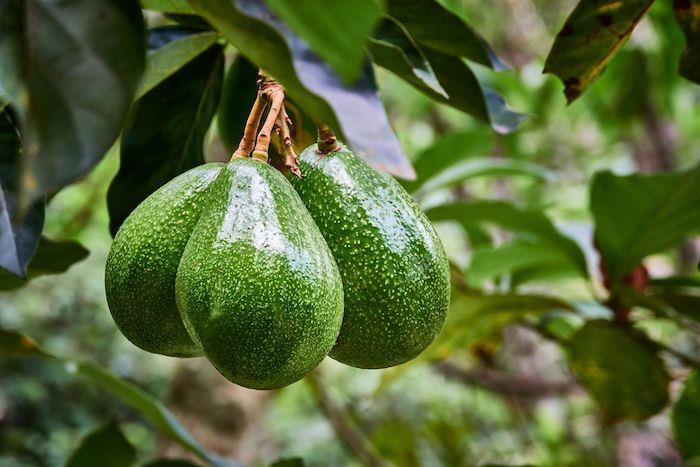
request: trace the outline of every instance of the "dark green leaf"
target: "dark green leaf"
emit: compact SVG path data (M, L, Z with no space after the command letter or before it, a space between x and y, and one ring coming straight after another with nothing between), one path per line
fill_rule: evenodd
M649 294L649 297L653 299L669 306L678 313L700 323L700 295L691 293L685 293L681 291L663 290L665 291L654 292Z
M218 35L212 32L199 32L193 33L189 30L178 27L168 27L149 30L149 46L153 45L156 50L150 53L147 58L145 75L135 98L140 98L155 87L213 45L217 41ZM150 44L154 41L160 41L162 36L168 40L163 44Z
M7 107L0 111L0 281L10 283L22 283L27 273L27 267L37 248L44 222L44 214L45 208L43 199L35 202L27 213L21 217L18 213L17 205L18 191L20 187L21 167L20 136L13 115Z
M136 450L126 438L121 431L116 422L113 421L91 432L81 440L80 444L72 453L65 464L65 467L91 467L95 466L106 467L127 467L134 464L136 460Z
M700 288L700 277L694 276L668 276L670 277L658 278L652 278L649 282L650 286L662 289L667 288Z
M587 269L586 260L579 246L572 240L559 232L548 218L540 211L522 209L504 202L494 201L480 201L476 202L458 202L444 205L429 209L426 213L432 221L454 221L466 225L495 224L506 229L521 233L524 239L529 235L536 239L543 241L557 248L566 256L582 277L587 277Z
M270 464L269 467L303 467L306 465L303 459L299 457L294 457L292 458L285 458L279 459Z
M636 26L653 2L653 0L632 0L628 1L608 0L580 0L558 34L546 60L544 72L554 74L560 78L565 86L565 94L568 102L575 100L598 75L602 73L608 63L617 52L628 40Z
M223 71L223 54L220 46L212 46L153 89L136 103L123 133L120 155L120 170L110 186L107 199L110 216L110 230L114 236L122 223L138 204L161 186L176 176L191 168L204 163L203 141L218 104Z
M400 177L413 178L415 173L404 155L390 126L383 106L378 96L371 65L367 62L360 77L352 86L347 85L296 36L270 13L262 3L254 0L237 0L233 2L222 2L215 0L190 0L195 9L221 32L247 58L273 76L283 85L291 98L306 112L318 122L324 122L340 132L340 136L371 165Z
M85 361L74 361L57 357L46 352L30 337L21 333L0 328L0 357L47 357L52 361L63 363L67 370L86 378L134 409L155 426L158 430L207 463L216 467L228 467L241 466L237 462L222 459L206 451L177 420L171 412L158 400L148 394L132 383L116 375L110 371L91 362Z
M695 83L700 85L700 0L687 0L681 1L677 0L673 2L676 19L684 34L686 43L681 55L679 68L679 72L682 76Z
M595 234L596 244L603 257L608 276L613 282L619 280L634 268L647 256L678 245L689 235L700 230L700 165L688 171L620 176L607 172L597 173L591 185L590 208L595 221Z
M141 6L145 9L158 11L166 13L183 14L188 14L192 15L196 13L186 0L140 0Z
M569 364L572 370L608 420L617 421L622 419L641 420L646 419L662 410L669 400L668 392L669 376L655 348L608 321L589 321L580 329L568 343Z
M257 81L258 75L258 69L242 56L237 56L227 72L222 89L217 118L219 135L229 151L233 152L237 147L242 136L249 113L258 91Z
M28 265L25 277L21 278L4 270L0 269L0 291L7 290L19 287L25 284L29 280L36 277L51 274L56 274L64 272L71 266L87 257L90 252L79 243L74 241L54 241L42 236L40 239L36 252Z
M446 98L449 97L440 84L430 64L420 48L410 36L402 24L390 17L384 17L370 39L368 45L369 50L375 63L408 81L419 80L423 85Z
M39 194L52 192L73 181L97 163L117 138L143 72L145 59L143 18L137 0L104 0L89 7L77 0L63 2L6 0L0 3L0 35L2 42L0 54L0 96L6 96L19 113L23 131L23 167L20 205L23 212Z
M349 0L330 2L323 0L305 0L301 2L290 2L286 0L264 0L270 9L280 18L300 37L308 43L312 50L334 69L346 82L353 82L359 75L364 65L365 57L365 41L382 14L381 6L374 0ZM343 27L338 27L341 20Z
M700 443L697 442L700 437L700 372L696 370L689 374L685 382L683 390L679 398L674 405L671 415L672 426L677 445L684 459L688 461L694 458L700 457Z
M200 467L199 465L187 460L183 459L169 459L163 458L161 459L155 459L146 463L141 467Z
M434 0L387 0L388 13L403 24L415 40L434 49L450 55L463 57L484 65L498 69L504 69L505 65L500 62L483 38L462 19Z

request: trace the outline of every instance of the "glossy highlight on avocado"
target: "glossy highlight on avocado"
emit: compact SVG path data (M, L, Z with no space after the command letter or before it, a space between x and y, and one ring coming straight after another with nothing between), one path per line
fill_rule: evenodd
M175 277L183 251L203 207L203 195L225 165L221 163L210 163L192 169L175 178L148 197L130 214L120 228L111 247L106 264L105 282L108 305L114 320L121 331L132 343L147 351L170 356L185 357L202 355L201 351L190 338L181 320L175 298Z
M259 389L277 388L297 381L320 362L335 343L342 322L343 294L339 271L328 247L298 195L282 174L268 164L249 158L234 158L222 171L207 192L206 205L183 253L176 279L177 302L188 331L217 369L230 380L243 386Z
M449 268L443 247L428 219L404 189L389 175L375 171L346 148L321 156L313 144L298 157L303 179L292 177L291 181L326 240L340 269L345 294L345 314L340 334L330 356L343 363L360 368L382 368L401 364L415 357L431 343L442 327L448 310L450 293Z

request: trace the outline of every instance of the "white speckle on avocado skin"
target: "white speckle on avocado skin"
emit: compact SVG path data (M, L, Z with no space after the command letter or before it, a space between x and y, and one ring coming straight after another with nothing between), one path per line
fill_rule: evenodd
M343 295L340 274L329 249L298 195L281 173L267 164L252 159L242 158L231 161L208 190L206 205L185 249L177 274L176 285L177 302L187 330L217 369L233 382L250 388L267 389L280 387L295 382L316 366L333 346L341 326L343 311Z
M172 180L145 199L125 220L114 239L106 264L105 282L108 304L114 320L124 335L134 344L147 351L172 356L184 357L202 355L185 330L175 300L175 278L178 266L187 241L196 223L203 206L202 199L205 192L225 165L220 163L210 163L191 169Z
M400 185L391 176L374 170L346 149L320 157L315 144L305 150L299 158L303 179L291 178L292 184L300 195L331 249L341 272L345 296L345 316L338 341L330 354L334 359L349 365L364 368L381 368L400 364L415 357L430 344L442 327L449 307L450 287L449 267L444 250L434 229L422 211Z

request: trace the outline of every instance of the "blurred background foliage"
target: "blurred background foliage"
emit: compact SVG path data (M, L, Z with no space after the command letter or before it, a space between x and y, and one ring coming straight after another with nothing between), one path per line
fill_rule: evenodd
M477 77L503 95L510 106L528 117L516 132L501 135L461 112L431 100L388 71L377 69L380 93L397 136L419 173L433 175L429 161L453 157L458 163L438 175L404 183L426 210L448 203L487 200L504 201L525 212L527 219L542 215L582 247L592 280L587 280L544 236L528 235L528 228L486 227L474 223L440 222L436 224L454 267L455 292L449 321L436 343L417 360L393 369L372 371L351 369L327 358L312 377L276 392L257 392L235 387L218 375L204 359L179 360L142 352L120 335L107 310L103 282L105 258L111 242L106 193L119 167L118 143L85 179L59 192L48 205L45 233L49 238L78 240L91 254L62 275L38 277L21 289L0 294L0 327L23 330L56 355L93 360L128 379L165 403L207 450L252 465L266 465L275 458L302 458L308 466L397 465L401 466L544 465L682 465L673 437L668 408L621 422L598 407L616 408L637 396L618 391L612 401L593 403L596 382L586 380L585 368L573 376L559 342L570 338L585 318L610 318L610 313L601 303L605 294L592 241L593 231L589 200L590 183L597 170L610 169L617 173L685 169L698 162L700 88L676 74L684 38L674 19L670 2L655 2L626 45L586 92L567 107L559 79L541 72L557 32L577 2L570 0L447 0L442 3L474 25L512 69L498 73L475 64ZM114 418L143 463L154 456L188 457L183 449L145 424L139 413L83 378L76 377L66 365L43 359L1 359L0 368L0 466L62 465L81 437ZM695 327L641 308L632 308L635 325L651 337L687 355L697 355L700 344ZM684 276L697 281L698 239L648 258L644 264L652 277ZM670 380L670 397L675 400L690 366L672 355L663 355L669 375L660 374L662 388ZM615 370L616 354L637 361L644 371L644 352L634 353L614 335L598 349ZM220 135L215 123L205 138L206 158L225 160L230 137ZM656 375L645 371L632 384L639 393L652 394ZM473 289L504 294L505 306L478 297ZM147 18L154 25L168 23L155 13ZM697 301L683 309L690 313L700 314ZM591 350L580 344L572 348L581 356ZM228 64L236 52L228 48Z

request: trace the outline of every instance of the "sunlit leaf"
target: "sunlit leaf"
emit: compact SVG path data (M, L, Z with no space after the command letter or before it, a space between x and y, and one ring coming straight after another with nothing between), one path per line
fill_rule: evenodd
M108 467L126 467L134 464L136 460L136 450L124 435L116 422L112 421L105 425L94 430L84 437L65 463L65 467L91 467L95 466Z
M141 6L145 9L158 11L166 13L185 14L195 14L194 9L189 4L187 0L140 0Z
M678 0L673 2L675 15L678 23L683 31L686 41L686 43L681 55L679 70L680 74L689 80L700 85L700 0Z
M264 0L270 9L280 18L299 36L308 43L312 50L334 69L345 81L352 82L358 77L363 67L365 58L365 41L379 19L382 12L380 5L374 0L347 0L331 2L324 0L305 0L301 2L290 2L286 0ZM339 27L338 22L341 18L349 19Z
M655 348L632 336L616 325L607 321L588 321L567 344L569 364L576 376L609 421L618 421L622 419L639 420L646 419L662 410L669 400L668 389L670 378Z
M603 257L608 276L613 282L619 280L634 268L647 256L678 245L689 235L700 230L700 165L688 171L620 176L607 171L596 174L591 186L590 206L595 222L595 234L596 244Z
M671 420L674 436L678 447L683 457L687 461L700 457L700 444L697 442L700 437L700 373L696 369L687 376L682 393L674 405L671 415Z
M598 75L602 73L608 63L622 46L628 41L635 27L652 4L654 0L632 0L628 1L610 0L580 0L558 34L546 60L544 72L556 74L565 85L565 94L568 102L575 100Z

